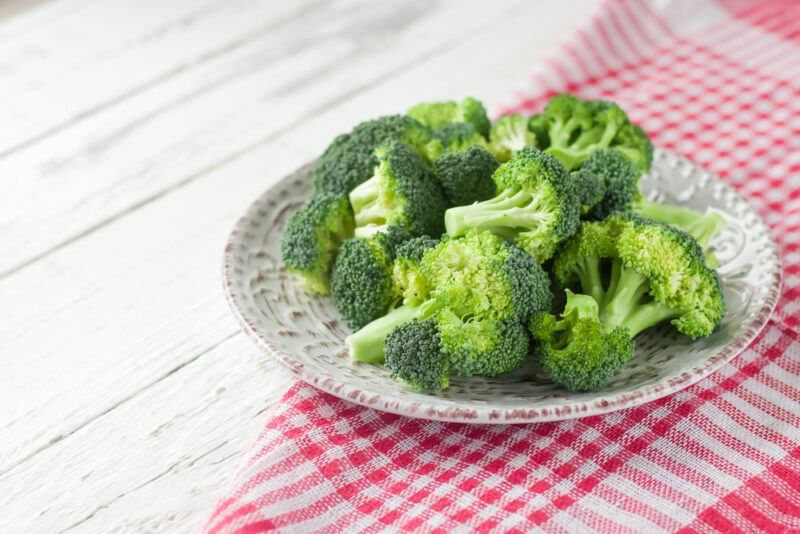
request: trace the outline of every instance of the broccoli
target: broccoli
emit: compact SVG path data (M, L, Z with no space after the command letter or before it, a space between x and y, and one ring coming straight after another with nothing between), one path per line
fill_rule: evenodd
M640 179L641 173L624 152L613 148L597 150L586 159L580 169L571 173L582 200L582 210L589 219L602 220L614 213L633 212L644 217L668 224L686 232L697 240L705 252L707 261L711 267L716 267L716 259L710 248L710 241L726 226L726 221L717 211L710 209L703 213L686 208L664 204L645 198L640 191ZM590 208L586 209L596 191L602 188L603 192L601 199Z
M574 233L579 223L579 200L571 183L569 175L555 157L532 147L526 147L514 154L510 160L499 167L493 175L497 193L493 198L470 205L450 208L445 214L445 224L448 235L455 237L463 234L471 227L490 231L512 241L518 246L532 255L540 263L550 258L560 243Z
M716 256L710 246L711 240L722 231L726 225L726 220L720 213L712 208L708 208L703 214L691 209L660 203L638 195L632 204L633 210L641 216L665 223L675 227L687 233L696 239L704 251L706 263L712 268L716 268L718 264Z
M649 170L652 158L652 145L644 131L639 127L629 122L627 115L619 106L613 103L600 100L582 100L570 94L563 94L553 97L547 104L542 114L530 119L529 127L537 136L538 145L557 157L568 170L576 169L593 151L603 148L614 147L624 152L637 166L643 172Z
M602 222L584 222L575 236L567 242L553 263L553 273L558 283L567 288L578 286L580 295L567 295L567 304L560 322L548 314L537 314L531 322L530 331L540 345L537 354L544 369L551 373L551 378L570 389L595 389L630 357L633 338L642 331L668 319L677 330L693 339L710 335L720 324L725 309L719 276L705 265L700 245L688 234L659 222L633 215L612 215Z
M455 123L446 125L432 132L436 140L429 143L428 150L429 154L438 157L442 154L450 152L459 152L476 145L481 147L488 148L487 140L478 132L472 124L466 123Z
M566 290L567 300L560 320L546 312L540 312L531 319L530 326L532 337L538 341L535 354L543 369L553 381L573 391L590 391L599 388L614 372L625 364L633 356L634 343L627 330L622 327L616 327L606 331L601 323L597 301L588 295L578 294Z
M681 332L693 339L708 336L720 323L724 310L724 305L719 278L704 262L702 249L698 242L687 233L662 223L635 215L615 215L603 221L584 223L579 232L565 247L555 260L553 269L556 279L565 287L578 279L582 288L600 303L601 316L608 325L628 327L632 337L642 330L667 319ZM600 263L603 258L610 259L607 284L603 279Z
M434 171L451 205L456 206L468 205L478 201L486 200L494 196L497 189L491 177L498 167L498 163L494 156L485 148L478 146L472 146L462 152L453 152L444 154L434 162Z
M415 319L409 322L402 323L389 333L385 340L385 366L390 372L392 377L402 380L410 385L414 389L422 391L431 391L447 389L449 382L449 372L450 364L447 355L442 351L441 340L436 323L432 320L419 321Z
M312 198L300 209L293 214L289 220L282 237L281 248L283 261L288 271L301 276L304 280L308 290L322 294L327 294L331 291L329 278L331 267L341 242L352 235L354 230L353 214L346 195L320 194Z
M333 265L331 276L331 291L334 304L348 326L353 330L357 330L386 313L395 298L395 292L392 285L392 258L386 242L379 236L373 239L350 238L343 242Z
M355 237L370 237L378 233L385 233L392 227L397 226L415 236L424 235L441 235L443 228L443 216L447 203L438 181L420 157L404 144L390 139L377 148L375 152L378 163L375 168L373 176L351 191L349 197L356 223Z
M430 149L429 145L434 139L429 129L410 117L399 115L382 117L359 124L351 132L337 136L316 163L312 176L312 181L315 193L327 192L337 194L347 194L354 188L372 176L374 168L378 163L374 151L384 141L391 139L398 140L406 143L423 157L427 155Z
M452 123L467 123L472 125L479 134L486 139L489 135L491 125L485 109L482 103L473 97L467 97L459 103L453 101L426 103L421 103L414 106L407 111L408 116L435 130Z
M397 249L392 271L393 288L397 297L402 299L404 305L417 305L427 299L430 291L427 279L420 273L419 266L425 250L437 246L440 240L427 236L413 238L400 245Z
M571 173L576 186L580 192L583 213L590 219L602 220L614 213L629 211L632 203L639 195L639 184L640 172L626 155L615 149L601 149L594 152L587 158L579 169Z
M519 363L519 355L527 352L527 335L514 328L513 323L525 324L534 313L549 309L552 297L547 274L529 255L490 233L474 230L459 239L447 239L424 251L418 269L418 275L424 277L429 293L422 298L415 298L413 304L405 304L380 317L346 339L354 360L376 363L383 359L383 343L387 335L399 325L414 319L435 321L440 332L443 350L454 357L450 361L460 372L470 371L492 376L510 370ZM522 350L515 344L524 344L526 349Z
M527 146L536 146L536 136L528 127L528 118L520 114L512 114L501 117L493 124L491 130L489 137L489 147L499 162L505 162L509 160L513 153Z

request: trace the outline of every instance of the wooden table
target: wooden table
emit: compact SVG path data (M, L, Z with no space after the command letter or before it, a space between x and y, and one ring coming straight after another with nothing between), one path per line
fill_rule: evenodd
M591 0L511 0L500 2L350 1L346 2L230 0L15 0L0 7L0 314L0 532L198 531L292 377L242 335L222 295L220 277L222 249L233 223L253 199L271 183L318 154L335 135L372 116L401 111L418 101L476 96L496 110L552 42L563 38L590 10Z

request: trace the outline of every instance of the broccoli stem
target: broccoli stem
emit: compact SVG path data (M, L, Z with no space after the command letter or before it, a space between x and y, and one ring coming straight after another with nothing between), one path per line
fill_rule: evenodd
M541 210L539 197L521 189L510 188L502 191L492 199L465 206L450 208L445 214L445 225L448 235L455 237L465 234L469 229L474 228L490 231L507 238L513 238L518 233L517 229L530 230L536 228L539 223L545 219Z
M346 340L351 356L354 360L372 364L378 364L384 362L384 340L392 330L399 325L417 318L424 318L433 307L428 304L432 301L428 301L419 306L401 306L391 311L387 314L371 322L356 332L347 337Z
M583 292L589 295L599 303L603 302L605 298L605 294L600 271L600 262L598 257L588 256L576 266L575 271L578 276Z
M646 278L635 271L624 266L620 260L612 261L611 278L601 314L606 333L617 327L623 327L629 330L631 338L635 337L639 332L657 324L662 321L680 315L680 311L655 301L643 302L649 290L649 284Z
M355 187L349 194L349 199L357 219L359 212L372 205L376 204L380 193L380 181L378 176L374 176Z

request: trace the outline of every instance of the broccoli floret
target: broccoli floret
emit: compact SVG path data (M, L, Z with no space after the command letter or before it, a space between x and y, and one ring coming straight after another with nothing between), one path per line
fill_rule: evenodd
M726 220L720 213L712 208L709 208L703 213L687 208L660 203L646 198L638 194L632 204L633 210L641 216L665 223L675 227L687 233L696 239L704 251L705 259L709 267L716 268L718 263L715 255L710 246L711 240L723 230L726 225Z
M527 146L536 146L536 136L528 127L529 119L521 114L512 114L501 117L492 126L489 138L489 145L490 149L498 161L505 162L509 160L513 153Z
M461 206L488 199L494 196L496 189L492 176L499 164L493 155L483 147L473 146L462 152L447 153L434 162L434 171L451 205L456 206Z
M385 314L390 307L395 296L392 284L392 262L390 253L387 249L386 244L379 239L350 238L343 242L333 265L331 276L331 291L334 304L346 323L351 329L356 330Z
M443 126L432 133L437 139L441 141L441 148L439 154L450 152L459 152L474 146L488 147L487 141L475 128L471 123L454 123ZM429 148L430 153L435 154L435 150Z
M537 345L534 352L543 370L550 376L553 381L573 391L592 391L602 386L613 373L624 365L633 356L634 344L627 330L621 327L616 327L606 330L600 319L598 303L591 297L566 290L567 298L561 320L546 312L537 313L530 322L530 330Z
M434 319L438 323L447 319L450 326L449 332L453 332L456 319L465 325L482 323L495 326L493 332L511 331L499 326L502 322L525 324L533 313L549 309L552 297L547 276L543 269L526 254L491 233L473 230L460 239L447 239L423 252L418 274L423 277L430 289L427 299L418 304L401 306L367 325L347 338L351 356L358 361L377 362L383 360L383 339L398 325L413 319ZM472 347L485 347L488 355L502 340L496 336L474 341ZM495 372L500 373L509 360L493 356L498 363ZM455 352L456 343L444 343L450 351ZM454 340L454 336L448 334L447 339Z
M438 129L448 124L455 123L470 123L479 134L486 138L488 137L491 125L484 107L482 103L473 97L467 97L459 103L453 101L426 103L421 103L414 106L407 111L407 115L415 119L421 123L433 129Z
M493 377L508 373L518 367L525 359L528 353L530 341L524 325L516 320L507 320L479 319L459 317L446 308L437 315L436 320L441 337L443 353L447 354L454 373L463 376L478 376Z
M429 168L420 157L404 144L390 139L376 149L377 164L373 176L350 192L349 199L354 212L356 227L354 236L367 238L379 233L386 233L392 226L397 226L414 236L427 235L440 236L443 230L443 216L447 203L440 185Z
M288 271L301 276L310 291L327 295L330 291L330 270L338 249L342 241L352 235L354 230L353 214L346 196L342 195L322 194L312 198L290 217L282 237L281 248L283 261Z
M550 258L560 243L574 233L579 223L579 201L568 174L556 158L535 148L526 147L514 154L510 160L499 167L493 175L497 193L493 198L470 205L451 208L445 213L445 225L449 236L463 235L470 227L487 230L514 242L518 246L529 253L540 263Z
M403 299L403 304L410 305L418 305L428 298L431 289L427 280L420 272L419 266L425 250L437 246L440 240L427 236L421 236L407 241L398 247L392 271L393 286L397 297Z
M554 260L553 271L557 281L566 288L578 281L583 292L598 301L601 321L606 328L622 327L627 328L632 338L641 331L667 319L681 332L694 339L710 335L720 322L725 310L719 277L704 262L702 249L696 240L684 232L659 222L632 215L614 215L601 222L586 222Z
M560 321L548 313L534 314L529 330L537 344L535 352L543 368L554 381L572 390L586 391L600 387L611 374L627 362L633 353L635 335L663 321L670 320L677 329L693 339L710 335L719 324L725 311L719 276L705 265L699 244L688 234L658 222L633 215L614 215L601 222L586 222L553 261L555 279L564 287L577 287L580 293L576 294L567 289L567 301Z
M402 380L416 390L428 392L438 390L447 389L449 382L449 373L450 363L448 358L441 348L441 340L436 323L432 320L421 321L413 320L401 324L391 331L385 340L385 366L390 372L392 377Z
M615 149L601 149L594 152L587 158L579 169L571 173L577 188L585 188L583 193L579 193L582 198L582 210L589 219L602 220L614 213L630 211L632 202L639 197L639 180L641 173L625 154ZM599 190L600 198L595 197Z
M593 151L604 148L614 147L622 151L643 171L649 170L652 158L652 145L643 130L630 122L624 111L616 104L600 100L582 100L568 93L554 96L547 104L542 114L529 122L529 128L536 133L538 145L557 157L568 170L576 169Z
M391 139L402 141L410 146L423 157L427 155L429 148L428 144L434 140L429 129L410 117L399 115L382 117L359 124L351 132L338 136L320 157L314 168L312 179L315 193L325 192L339 194L347 194L354 188L372 176L374 168L378 163L374 151L384 141Z

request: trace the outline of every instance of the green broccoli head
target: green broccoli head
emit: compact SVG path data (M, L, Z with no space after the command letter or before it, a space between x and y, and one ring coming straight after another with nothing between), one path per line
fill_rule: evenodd
M459 103L452 101L425 103L421 103L414 106L407 111L407 115L415 119L421 123L433 129L438 129L448 124L455 123L467 123L472 125L479 134L486 138L488 137L491 125L484 107L482 103L473 97L467 97Z
M288 271L301 276L310 291L327 295L330 291L330 270L341 242L352 235L354 230L353 214L346 195L320 194L312 198L290 218L282 236L281 248L283 261Z
M593 151L600 149L614 147L624 152L638 167L643 172L649 170L652 157L652 145L642 129L630 123L624 111L616 104L600 100L582 100L570 94L563 94L553 97L547 104L542 114L530 119L529 126L537 135L538 145L557 157L568 170L578 168Z
M437 325L434 320L427 320L419 321L415 319L396 326L387 336L384 343L385 359L385 365L391 376L404 382L416 390L427 392L445 389L449 386L449 377L450 363L448 358L441 348L441 339Z
M632 215L618 214L600 222L585 222L554 260L553 271L556 280L566 288L577 282L584 293L595 299L599 303L601 321L606 326L627 328L631 337L661 321L668 320L681 332L694 339L710 335L720 322L725 310L719 276L705 264L703 250L694 238L684 232L659 222ZM610 263L610 267L603 267L600 263Z
M434 130L433 134L440 143L437 145L435 141L429 144L429 154L434 155L438 158L443 154L450 152L460 152L474 146L488 147L487 141L475 128L472 124L466 123L454 123L445 125L438 129Z
M453 152L444 154L434 162L434 171L451 205L456 206L468 205L478 201L486 200L494 196L496 189L492 176L498 167L498 162L490 152L481 146L472 146L461 152Z
M343 242L336 257L331 274L331 291L334 304L345 322L351 329L356 330L385 314L390 307L394 298L392 283L392 260L385 244L379 239L350 238Z
M439 240L428 236L421 236L407 241L398 247L392 271L394 288L396 296L403 299L403 305L418 305L428 299L430 292L430 284L420 271L420 264L425 250L438 246Z
M711 242L725 227L727 223L721 213L712 208L708 208L703 213L687 208L661 203L648 199L641 195L637 195L632 204L633 211L640 216L658 221L675 227L687 233L696 239L704 252L707 265L713 268L717 268L717 259L711 247Z
M383 358L382 343L388 333L400 323L414 319L441 318L448 317L464 324L484 321L488 324L506 322L523 324L533 313L549 309L551 298L549 279L543 269L529 259L527 254L506 243L500 238L488 232L473 230L461 238L443 240L435 246L424 249L417 273L426 284L422 293L427 292L427 299L421 302L417 299L370 323L347 339L352 357L360 361L379 361Z
M443 231L443 216L447 203L440 185L429 168L419 156L405 144L394 140L389 140L380 145L375 152L377 163L373 176L358 186L350 192L349 199L354 212L356 226L355 233L357 237L371 237L379 233L386 233L394 226L399 227L414 236L425 235L439 236Z
M519 114L512 114L501 117L492 126L489 138L489 147L492 152L498 161L505 162L509 160L513 153L527 146L536 146L537 139L535 134L528 127L529 119L523 115Z
M533 338L536 342L534 353L542 368L554 382L573 391L592 391L602 386L615 371L627 363L633 355L634 343L627 329L620 327L606 329L601 322L598 303L592 297L567 291L566 304L559 320L548 312L541 312L534 315L530 322L530 330Z
M445 224L448 235L455 237L463 234L471 228L486 230L508 239L533 256L540 264L552 256L559 244L574 233L579 223L579 200L568 174L556 158L535 148L527 147L515 153L510 160L499 167L493 175L497 193L493 198L470 205L450 208L445 214Z
M640 172L627 156L615 149L600 149L591 154L577 171L573 171L572 175L578 188L584 187L582 208L587 218L601 220L614 213L630 211L633 201L639 197L639 184ZM600 191L599 199L595 194Z
M515 320L500 321L486 318L467 318L459 316L449 309L443 309L435 318L440 333L442 350L448 357L452 370L457 374L463 376L478 376L493 377L508 373L518 367L527 357L529 346L529 338L523 324Z
M378 162L374 150L385 141L391 139L404 142L424 157L429 149L429 145L434 139L429 129L410 117L399 115L382 117L359 124L351 132L338 136L320 157L313 171L312 178L315 193L324 192L338 194L347 194L357 186L371 177Z

